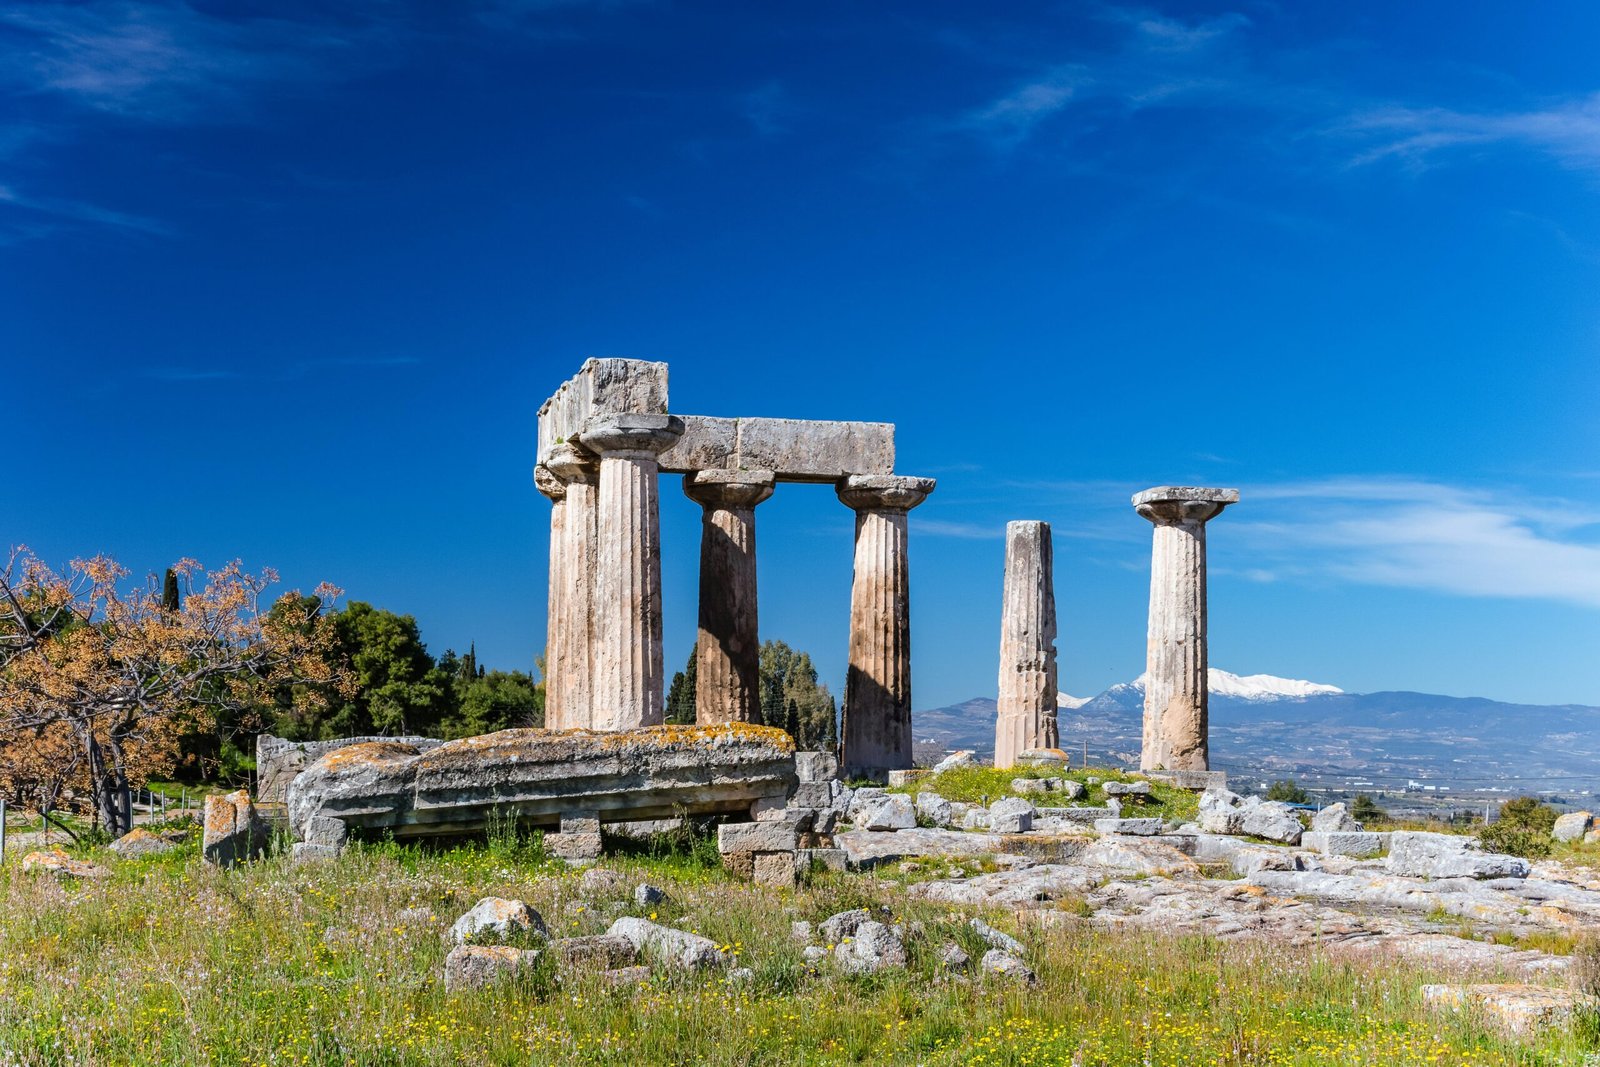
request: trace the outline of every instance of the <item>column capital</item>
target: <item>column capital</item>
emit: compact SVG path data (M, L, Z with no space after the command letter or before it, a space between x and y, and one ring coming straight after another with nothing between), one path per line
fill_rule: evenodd
M836 492L842 503L856 511L907 511L921 504L937 485L935 479L892 475L851 475L836 483Z
M598 475L598 462L593 455L569 443L562 443L552 447L542 467L566 484L577 482L593 485Z
M560 502L565 499L567 492L567 482L559 477L544 464L538 464L534 470L534 482L539 491L553 502Z
M752 508L772 496L775 485L775 473L767 470L706 470L686 474L684 478L684 491L689 498L707 508L723 509Z
M582 447L603 457L620 458L648 458L653 460L682 436L686 425L681 418L670 415L615 413L591 417L576 438Z
M1240 492L1236 489L1172 486L1162 486L1145 490L1132 496L1133 506L1139 515L1157 525L1188 524L1203 524L1218 515L1226 506L1239 502Z

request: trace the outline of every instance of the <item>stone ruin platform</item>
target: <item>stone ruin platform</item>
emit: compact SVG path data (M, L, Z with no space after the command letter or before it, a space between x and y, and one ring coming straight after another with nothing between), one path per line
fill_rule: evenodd
M296 839L313 847L341 847L348 836L391 834L399 840L483 833L492 819L511 815L525 827L556 827L598 835L599 823L662 819L685 815L733 814L748 817L757 804L781 806L796 784L794 741L783 730L741 723L710 726L661 726L618 731L515 729L448 742L427 750L403 742L379 741L350 745L324 755L295 778L288 790L289 820Z

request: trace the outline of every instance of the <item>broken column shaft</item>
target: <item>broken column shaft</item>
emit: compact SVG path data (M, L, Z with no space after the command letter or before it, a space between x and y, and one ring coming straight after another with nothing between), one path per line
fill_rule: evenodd
M879 475L848 476L837 485L839 499L857 512L842 760L847 777L883 778L889 770L912 767L909 589L907 546L907 512L924 501L935 486L934 479Z
M762 723L759 687L759 642L755 526L755 507L773 494L774 476L770 471L713 471L691 473L684 478L685 494L703 506L696 662L696 719L700 726L732 721Z
M1238 490L1188 487L1155 487L1133 496L1136 512L1154 524L1141 770L1209 770L1206 551L1206 523L1239 498Z
M994 767L1011 768L1022 751L1058 747L1057 704L1058 683L1055 641L1057 634L1053 579L1053 553L1050 527L1046 522L1016 521L1007 525Z

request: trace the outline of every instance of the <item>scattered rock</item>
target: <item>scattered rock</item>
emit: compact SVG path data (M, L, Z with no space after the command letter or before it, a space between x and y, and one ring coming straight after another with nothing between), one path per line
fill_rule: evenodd
M647 984L651 976L650 967L639 965L609 970L602 972L601 979L607 985L613 988L622 988Z
M583 937L562 938L551 942L550 947L564 967L609 970L634 964L637 960L638 950L632 941L625 937L611 934L603 934Z
M969 920L969 926L992 948L1012 953L1020 956L1025 953L1025 949L1021 942L1015 938L989 925L981 918L975 917Z
M1240 825L1242 832L1249 835L1290 844L1298 844L1305 828L1285 803L1268 801L1245 808Z
M876 921L867 921L859 924L852 935L835 946L834 953L835 961L845 973L872 973L889 968L904 968L908 959L903 943L894 929Z
M268 838L267 829L247 791L242 789L230 794L206 796L204 805L202 855L206 862L228 868L257 858L264 853Z
M815 935L813 924L808 921L792 921L791 926L791 939L797 943L807 945L813 942Z
M586 894L606 895L621 892L626 883L625 877L618 871L596 867L585 870L579 880L579 889Z
M1166 824L1159 818L1105 818L1096 820L1093 825L1096 831L1103 834L1118 834L1142 836L1155 836L1163 833Z
M815 965L828 957L830 952L826 949L816 945L812 945L802 949L802 958L809 965Z
M948 971L960 973L966 972L971 966L971 959L968 953L955 943L948 943L940 950L940 960L942 968Z
M954 804L936 793L922 792L916 796L916 813L937 826L949 826L954 818Z
M539 936L547 936L545 924L538 913L523 901L494 897L486 897L479 900L474 907L457 919L448 932L447 937L454 944L461 945L474 941L502 940L519 933L530 932Z
M1051 907L1058 901L1071 899L1094 888L1102 880L1093 872L1077 865L1042 864L967 878L937 880L912 884L906 888L906 894L915 899L972 907L1002 907L1014 909Z
M1111 797L1125 797L1146 798L1152 796L1152 787L1148 781L1136 781L1132 782L1106 782L1102 788L1104 795Z
M1339 831L1319 831L1313 830L1303 835L1300 843L1302 847L1315 849L1325 855L1364 858L1378 855L1386 848L1389 835L1385 833L1358 831L1353 832Z
M33 850L22 857L21 869L27 873L44 873L67 878L101 879L111 874L106 867L83 861L75 860L59 849Z
M1199 823L1203 832L1228 835L1242 833L1244 813L1247 803L1244 797L1222 788L1209 788L1201 794L1198 804Z
M1320 833L1333 833L1360 832L1362 825L1350 816L1343 802L1338 802L1324 808L1313 815L1311 822L1311 829Z
M1552 835L1555 840L1565 842L1583 838L1593 824L1594 816L1590 811L1576 811L1559 816L1553 826Z
M1481 852L1475 839L1460 836L1426 832L1396 831L1390 837L1387 867L1391 874L1410 877L1439 878L1465 877L1478 879L1511 878L1526 878L1531 870L1526 860L1506 855Z
M869 804L859 806L855 820L856 828L877 831L890 831L917 827L916 811L909 795L895 793L886 795Z
M965 811L962 819L961 828L965 831L984 831L990 829L990 817L987 809L975 807Z
M121 858L129 859L161 854L175 850L179 846L176 841L166 836L154 834L141 827L136 827L110 845L110 850Z
M870 912L863 908L837 913L822 922L819 927L819 933L823 942L830 946L835 946L854 933L861 924L870 920Z
M1070 764L1070 757L1066 752L1060 749L1033 749L1024 751L1016 757L1016 764L1021 765L1054 768L1065 770Z
M985 953L980 962L980 971L986 975L993 975L1031 985L1037 984L1037 976L1021 959L1009 952L998 949L992 949Z
M1421 991L1425 1002L1453 1009L1473 1008L1499 1030L1513 1036L1528 1035L1540 1030L1565 1028L1578 1008L1593 1009L1600 1006L1595 998L1568 989L1516 984L1479 984L1466 986L1444 985L1425 985Z
M639 952L673 966L684 969L695 969L723 964L725 958L712 940L693 933L659 925L646 919L634 917L621 917L613 923L608 933L620 936L630 941Z
M752 968L746 967L737 967L728 971L727 978L730 983L737 984L741 984L753 980L755 973Z
M997 833L1023 833L1031 830L1036 810L1033 805L1024 799L1007 797L999 800L990 805L988 812L990 831Z
M932 768L935 774L957 768L975 765L974 750L957 750L939 761Z
M1020 778L1013 778L1010 784L1013 792L1026 795L1041 794L1059 791L1063 780L1058 778Z
M641 883L634 889L634 901L636 906L643 907L654 906L665 902L667 898L666 892L660 888L647 883Z
M536 963L540 955L538 949L522 949L505 946L459 945L446 956L445 971L445 990L452 993L478 989L526 970Z

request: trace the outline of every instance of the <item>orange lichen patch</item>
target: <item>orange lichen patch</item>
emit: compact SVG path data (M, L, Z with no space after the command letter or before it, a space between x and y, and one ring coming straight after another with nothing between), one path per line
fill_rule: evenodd
M247 821L251 803L248 792L242 789L222 796L210 796L206 798L204 812L204 829L207 836L217 836L233 833L238 826Z
M795 749L794 739L787 732L776 728L741 722L731 722L707 726L667 725L595 734L605 747L614 747L636 744L662 748L671 746L702 747L735 742L769 745L786 754L794 753Z
M334 750L321 758L317 763L326 770L334 771L356 766L360 766L417 756L421 751L414 746L398 742L380 742L359 743Z

